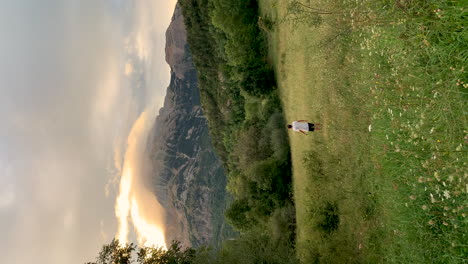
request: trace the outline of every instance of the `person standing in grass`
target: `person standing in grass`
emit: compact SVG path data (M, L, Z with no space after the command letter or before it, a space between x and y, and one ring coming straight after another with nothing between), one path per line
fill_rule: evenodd
M293 131L299 132L305 135L307 135L306 131L311 131L320 130L321 128L321 124L317 123L310 123L306 120L299 120L292 122L292 125L287 125L288 129L293 129Z

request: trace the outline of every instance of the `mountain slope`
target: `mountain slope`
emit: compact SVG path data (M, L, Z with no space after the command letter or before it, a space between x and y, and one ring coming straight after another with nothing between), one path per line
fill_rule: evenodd
M154 171L152 179L154 191L159 201L166 209L166 241L178 240L187 246L196 246L204 244L218 244L223 232L225 232L224 217L226 177L220 161L213 149L210 138L206 119L203 114L201 106L196 73L186 39L186 32L179 6L177 6L170 25L166 33L166 59L171 68L171 81L167 91L164 105L161 109L149 136L149 154L153 163Z

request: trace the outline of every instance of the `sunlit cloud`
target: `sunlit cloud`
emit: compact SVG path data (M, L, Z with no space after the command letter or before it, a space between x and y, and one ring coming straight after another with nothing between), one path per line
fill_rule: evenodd
M114 158L115 166L120 172L119 192L115 203L115 213L118 220L118 230L116 236L121 243L127 243L132 232L132 227L139 243L143 245L150 245L166 247L164 232L164 225L165 213L163 208L156 199L155 194L148 188L152 172L151 162L145 153L149 129L154 124L154 115L162 105L164 97L164 92L154 93L154 87L159 87L163 92L169 83L169 66L165 64L165 70L159 66L155 68L154 61L164 61L164 37L164 33L169 23L176 1L135 1L135 22L130 33L125 39L125 48L130 58L124 65L124 72L126 76L141 74L145 77L147 93L145 111L136 121L133 126L126 142L125 155L120 154L122 148L118 147L114 148ZM159 16L155 16L154 10L158 10Z
M130 209L130 194L132 183L132 175L131 168L127 168L122 175L120 183L120 191L116 201L116 214L118 221L118 228L117 237L120 242L124 244L128 242L128 237L129 231L128 224L129 218L128 220Z
M156 223L158 219L154 219L151 217L145 217L145 211L139 207L139 202L135 199L133 199L132 202L131 217L136 230L138 239L140 244L147 246L158 246L166 248L164 232L162 223ZM152 202L157 202L156 200Z
M116 200L115 213L118 220L118 226L117 239L124 244L129 242L130 222L136 232L137 238L139 243L145 245L152 245L166 248L164 233L164 210L157 200L154 194L148 188L148 180L151 176L152 171L150 159L145 155L146 142L152 119L148 119L148 114L144 111L134 124L128 137L126 150L120 182L119 194Z
M133 65L129 62L128 61L125 65L124 70L125 75L128 76L132 74L134 70Z

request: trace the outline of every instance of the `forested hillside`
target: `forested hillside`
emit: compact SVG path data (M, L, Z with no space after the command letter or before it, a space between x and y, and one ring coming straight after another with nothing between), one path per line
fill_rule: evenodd
M188 40L198 75L202 106L208 121L213 143L228 172L227 190L233 195L233 201L225 214L229 223L242 233L240 239L228 242L226 247L231 249L251 244L241 240L256 237L261 240L258 245L283 249L289 252L294 239L295 212L291 192L291 180L290 155L286 124L276 90L274 74L267 60L267 50L266 35L258 26L259 16L258 1L208 0L180 0L187 30Z

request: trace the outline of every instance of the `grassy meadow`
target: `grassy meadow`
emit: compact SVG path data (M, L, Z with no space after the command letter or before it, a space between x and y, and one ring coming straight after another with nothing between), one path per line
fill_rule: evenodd
M303 263L323 262L327 263L386 262L409 263L465 263L468 255L467 200L468 185L467 154L468 130L467 120L468 74L468 16L467 1L405 1L337 0L295 1L261 0L259 25L268 35L271 62L274 66L280 95L286 119L290 121L301 119L323 124L324 129L305 135L289 131L293 171L293 186L297 221L296 254Z

